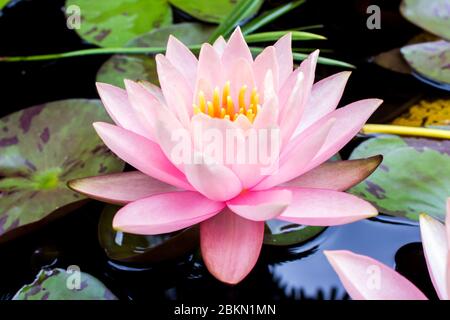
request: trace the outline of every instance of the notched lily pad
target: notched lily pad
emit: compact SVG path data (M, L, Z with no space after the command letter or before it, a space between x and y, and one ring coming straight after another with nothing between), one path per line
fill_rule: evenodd
M353 151L351 158L367 157L376 154L383 154L384 161L375 172L363 182L348 191L369 201L377 207L380 212L396 216L403 216L417 221L420 213L426 213L440 220L444 220L446 199L450 196L450 140L437 140L418 138L405 138L385 135L364 142Z
M77 268L69 268L68 271L61 269L41 270L34 281L34 282L21 288L14 296L12 300L117 300L116 296L97 279L90 275L82 272Z
M66 0L66 8L73 6L78 6L81 16L80 28L75 30L81 37L88 42L104 47L121 47L135 37L150 31L161 26L172 24L172 12L167 0L95 0Z
M448 0L403 0L400 9L403 16L411 22L424 29L445 39L450 40L450 5Z
M111 84L120 87L124 87L123 79L138 80L146 80L158 85L158 78L156 70L156 63L153 56L149 55L114 55L102 65L97 74L97 81ZM168 38L171 34L179 39L187 45L200 44L207 41L214 28L197 23L182 23L160 28L139 37L129 42L126 47L166 47Z
M421 75L436 82L446 84L450 84L450 42L444 41L433 41L435 42L430 42L411 45L402 48L401 52L405 59L411 67Z
M198 227L194 226L181 231L166 234L151 236L146 236L130 234L117 231L112 228L112 222L114 216L120 207L112 205L107 205L102 213L99 224L98 234L100 244L104 249L109 258L117 261L135 264L142 264L155 263L170 260L174 260L187 254L197 248L199 243L199 232Z
M125 164L113 155L97 136L92 126L94 121L111 121L98 100L73 99L47 103L22 110L0 119L0 242L15 236L37 224L56 217L81 204L85 197L69 189L65 184L70 180L83 177L121 171Z
M304 226L283 221L279 220L270 220L266 222L265 229L264 240L264 244L268 245L281 246L287 246L299 244L310 240L318 235L326 229L325 227L309 226Z

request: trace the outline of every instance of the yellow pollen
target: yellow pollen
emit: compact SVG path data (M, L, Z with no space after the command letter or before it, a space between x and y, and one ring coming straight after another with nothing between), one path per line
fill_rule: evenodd
M237 107L233 100L231 90L231 85L230 81L227 81L223 87L221 92L219 87L215 87L211 95L207 94L212 100L207 100L204 92L200 90L197 97L198 101L194 101L193 106L193 111L194 115L201 113L208 115L212 117L235 121L238 117L240 115L246 116L250 122L253 122L258 112L259 106L259 96L257 88L252 88L250 96L247 100L246 97L247 85L243 85L238 91L233 94L237 94Z

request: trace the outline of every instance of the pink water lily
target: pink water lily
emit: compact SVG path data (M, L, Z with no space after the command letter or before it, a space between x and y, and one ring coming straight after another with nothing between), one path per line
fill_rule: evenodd
M351 161L324 163L355 136L369 117L382 102L377 99L362 100L336 110L350 72L339 73L313 84L318 52L313 53L294 71L290 33L284 36L272 46L268 47L254 59L238 27L227 42L221 36L213 45L203 44L198 58L173 36L169 37L166 54L156 55L157 69L161 88L147 82L125 81L126 91L107 84L97 84L103 104L116 124L94 123L96 131L109 149L139 171L74 180L69 184L72 188L93 198L107 202L125 205L115 216L113 223L115 229L130 233L150 235L173 232L199 223L202 256L209 271L219 280L232 284L240 282L253 268L259 256L263 242L264 221L275 218L301 224L325 226L347 223L377 215L377 211L371 204L342 191L364 180L380 164L380 157ZM197 138L194 126L199 124L205 129L212 129L221 134L228 130L235 131L243 149L253 146L247 133L251 130L277 130L280 148L275 156L277 165L264 173L262 162L250 163L223 163L219 161L176 162L173 150L179 147L173 139L174 132L188 132L185 147L201 160L207 160L206 149L196 144Z
M383 264L369 257L353 253L349 251L326 251L325 254L351 297L358 300L424 300L428 298L412 283L394 270ZM450 198L447 201L447 212L445 225L430 216L423 214L420 217L420 227L423 247L425 255L429 273L438 296L442 300L449 300L450 288L450 257L449 253L450 225ZM368 285L369 281L369 277L377 276L376 282L380 285ZM374 271L376 267L377 274L373 274L370 270Z

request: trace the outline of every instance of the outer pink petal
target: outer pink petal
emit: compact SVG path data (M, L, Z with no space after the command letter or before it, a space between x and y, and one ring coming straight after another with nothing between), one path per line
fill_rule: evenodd
M227 45L222 55L222 63L225 69L226 70L232 66L234 60L241 58L245 60L251 64L253 60L250 50L245 40L239 27L237 27L233 33L228 41Z
M187 182L186 178L166 157L158 145L151 141L143 137L125 129L105 123L98 122L93 124L98 134L106 145L118 156L125 161L140 171L150 176L167 183L183 189L192 190L192 186Z
M283 85L293 71L293 57L291 45L292 43L292 34L289 32L277 41L274 45L276 51L276 55L279 68L279 81L280 87Z
M255 221L265 221L276 217L282 213L289 205L292 199L292 194L289 190L281 189L275 189L273 190L247 192L227 202L227 205L230 210L244 218Z
M324 251L324 252L340 279L352 299L357 300L425 300L427 299L421 291L407 279L389 267L371 258L353 253L349 251Z
M446 230L443 224L429 216L423 214L420 217L420 228L423 246L429 272L435 289L440 299L447 300L449 297L447 291L447 268L448 250Z
M327 189L339 191L343 191L348 189L359 183L372 174L382 161L382 156L378 155L370 158L353 160L327 162L298 177L281 185L284 186L310 188Z
M217 201L225 201L235 197L242 191L242 185L239 179L233 171L224 165L215 163L211 163L211 159L206 159L206 157L201 155L196 155L196 161L185 165L184 171L189 182L196 190L210 199Z
M264 222L257 222L248 220L241 217L226 209L223 212L200 224L200 235L202 256L206 266L211 273L218 279L223 282L231 284L236 284L243 280L250 272L256 264L262 247L264 232Z
M188 85L190 85L193 91L195 82L197 69L197 59L193 53L180 41L173 36L171 34L168 41L166 53L165 55L175 68L184 76L187 81Z
M368 119L379 106L382 102L382 100L376 99L367 99L358 101L338 109L324 117L323 119L335 118L336 120L324 144L311 163L307 166L307 171L313 168L327 160L339 151L343 147L357 134ZM317 125L315 124L309 128L312 128Z
M155 179L138 171L131 172L125 172L77 179L69 181L68 186L72 189L85 195L91 198L110 203L117 204L124 204L157 194L182 190L175 187Z
M313 86L311 94L306 105L304 115L301 120L298 127L296 128L294 136L298 134L318 120L324 116L335 110L341 98L351 72L344 71L340 73L333 75L318 82Z
M118 230L129 233L150 235L173 232L193 225L212 217L223 209L224 205L223 203L212 201L195 192L186 191L182 192L174 192L156 195L130 203L118 211L113 220L113 227Z
M104 83L96 83L99 94L106 110L116 124L126 129L141 135L149 139L153 140L150 129L146 128L141 121L130 103L129 103L126 91L120 88Z
M253 63L253 71L256 81L256 87L262 89L264 88L264 82L266 74L270 69L273 73L274 81L274 88L275 92L278 92L279 74L279 66L277 60L276 50L274 46L269 46L264 49L255 59Z
M151 95L159 101L161 105L166 105L165 99L162 92L161 88L157 86L150 82L143 80L138 81L138 83L144 87Z
M213 45L214 48L220 57L223 53L227 45L227 44L223 36L219 36L216 40Z
M310 162L321 148L326 139L334 122L331 118L331 120L316 130L307 130L302 136L298 138L298 141L294 147L281 155L278 170L269 175L254 187L254 190L265 190L291 180L305 172L304 168L307 167Z
M328 226L344 224L353 222L378 215L376 208L369 203L356 197L356 196L346 193L337 191L322 189L292 188L283 188L290 190L293 196L291 204L277 219L288 221L299 224L318 226Z

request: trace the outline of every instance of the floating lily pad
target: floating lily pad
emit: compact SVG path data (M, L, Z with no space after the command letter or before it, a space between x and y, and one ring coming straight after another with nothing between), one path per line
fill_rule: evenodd
M348 191L369 201L377 207L381 213L406 217L417 221L420 213L426 213L438 219L443 220L445 216L445 206L446 200L450 195L450 140L437 140L418 138L404 138L386 135L367 140L357 147L352 154L351 158L367 157L378 154L382 154L384 158L379 168L363 182Z
M80 28L75 30L81 37L88 42L104 47L121 47L137 36L144 34L152 30L172 23L172 14L170 6L166 0L95 0L66 0L66 7L77 5L80 8L81 18Z
M412 68L413 69L423 76L439 83L450 84L450 42L444 41L437 41L433 42L410 45L402 48L401 52L405 59Z
M443 38L450 40L450 5L448 0L403 0L400 9L403 16L411 22L424 29Z
M4 7L11 1L9 0L0 0L0 10L4 8L2 7Z
M138 264L154 263L169 260L173 260L186 255L197 247L199 243L199 230L196 226L180 231L171 233L152 236L146 236L130 234L117 231L112 228L112 222L114 216L120 207L112 205L107 205L102 213L99 224L98 234L100 243L103 248L110 259L123 262Z
M116 296L97 279L90 275L82 272L76 269L69 269L69 271L61 269L41 270L34 281L34 282L21 288L14 296L12 300L117 300Z
M157 85L158 79L156 69L156 64L153 56L143 55L114 55L102 65L97 74L97 81L111 84L117 86L124 87L123 79L138 80L147 80ZM214 29L211 27L196 23L182 23L161 28L139 37L133 40L126 45L129 47L166 47L168 38L171 34L179 39L187 45L200 44L206 41Z
M266 222L264 238L264 244L268 245L283 246L287 246L299 244L310 240L318 235L326 229L325 227L308 226L304 226L284 221L278 220L270 220Z
M181 10L198 19L207 22L215 23L219 23L223 21L232 10L237 3L243 0L198 0L194 1L178 0L169 0L170 3ZM260 7L258 7L252 14L256 14Z
M29 228L33 224L57 217L81 202L85 197L67 188L66 182L72 179L112 172L117 172L123 169L124 163L113 155L97 136L92 126L94 121L111 121L98 100L73 99L47 103L22 110L0 119L0 241L12 237Z

